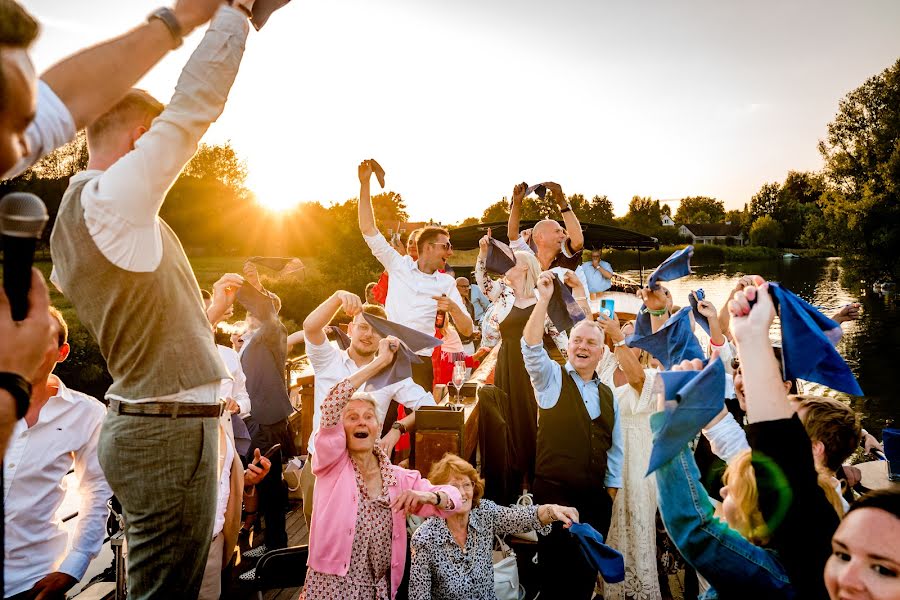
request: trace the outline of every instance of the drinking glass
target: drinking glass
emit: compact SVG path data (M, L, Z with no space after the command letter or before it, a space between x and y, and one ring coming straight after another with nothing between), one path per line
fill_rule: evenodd
M456 388L456 404L460 405L460 392L462 387L466 381L466 373L467 369L465 360L459 360L454 362L451 384Z

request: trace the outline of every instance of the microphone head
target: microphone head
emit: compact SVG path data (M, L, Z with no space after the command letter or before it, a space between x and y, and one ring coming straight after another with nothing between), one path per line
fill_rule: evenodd
M0 199L0 235L21 238L39 238L49 218L46 207L42 200L34 194L25 192L12 192Z

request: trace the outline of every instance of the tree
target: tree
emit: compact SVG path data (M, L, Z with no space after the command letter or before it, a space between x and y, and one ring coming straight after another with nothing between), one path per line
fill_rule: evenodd
M815 215L822 213L816 204L825 189L824 181L821 176L811 173L790 171L787 176L779 191L775 211L772 216L784 227L783 243L792 247L802 243L801 238L806 222Z
M778 197L780 190L780 185L777 183L765 183L760 189L751 199L750 206L750 223L755 222L756 219L766 215L771 216L775 214L778 203Z
M674 220L678 223L686 224L691 223L717 223L724 219L725 213L724 202L708 197L698 196L683 198L680 202Z
M750 241L752 245L771 247L776 247L781 240L783 233L782 226L769 215L763 215L754 221L750 229Z
M505 197L489 206L483 213L481 221L485 223L508 221L509 215L509 200Z
M671 207L668 203L662 205L662 214L666 215L670 217L672 216Z
M822 198L821 205L834 239L844 251L864 254L900 276L900 229L897 225L900 221L900 58L893 65L868 80L841 100L837 115L828 126L826 139L819 142L819 150L825 162L824 176L836 189Z
M627 228L635 230L639 232L649 234L654 231L660 226L661 220L661 211L660 202L649 197L634 196L629 204L629 211L622 220L622 225Z
M578 217L583 221L591 223L612 225L615 221L613 205L606 195L595 195L588 204L584 213L577 212Z

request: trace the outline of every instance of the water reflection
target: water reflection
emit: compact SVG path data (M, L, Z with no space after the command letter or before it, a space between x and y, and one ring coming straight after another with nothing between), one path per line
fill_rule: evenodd
M863 426L878 437L886 419L898 420L900 412L893 397L895 357L900 357L900 303L896 294L890 295L875 294L860 282L860 277L844 267L840 258L766 261L697 267L695 274L667 284L677 305L686 305L689 292L701 287L718 309L727 298L737 278L746 274L758 274L768 280L780 282L829 316L848 303L860 301L863 308L861 320L843 325L844 336L837 348L849 365L866 395L856 398L806 381L803 386L803 392L838 397L848 400L863 417ZM777 317L770 334L774 341L780 338ZM641 276L637 270L622 273L636 280Z

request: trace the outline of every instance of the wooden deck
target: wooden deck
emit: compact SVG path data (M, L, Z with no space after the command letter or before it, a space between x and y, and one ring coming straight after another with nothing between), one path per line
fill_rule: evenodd
M223 583L223 589L222 598L226 600L248 600L257 598L257 592L250 586L238 580L238 576L255 565L255 560L245 560L238 554L236 563L226 575L229 579ZM307 544L309 534L301 504L292 504L291 511L286 514L286 528L288 536L288 546ZM288 588L265 591L262 596L267 600L297 600L301 588ZM265 530L260 533L251 532L249 538L243 538L239 540L241 553L258 546L264 542Z

